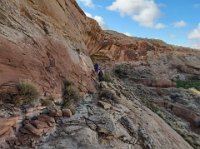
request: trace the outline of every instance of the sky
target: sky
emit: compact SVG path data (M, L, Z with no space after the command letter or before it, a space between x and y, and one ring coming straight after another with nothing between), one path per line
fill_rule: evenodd
M76 0L87 16L92 18L96 20L103 29L108 30L113 30L130 36L146 38L160 39L170 44L189 47L196 48L200 49L200 0Z

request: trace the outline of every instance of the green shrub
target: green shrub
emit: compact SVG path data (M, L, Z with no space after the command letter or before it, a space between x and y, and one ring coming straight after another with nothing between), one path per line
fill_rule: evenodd
M18 105L28 104L31 103L37 99L38 99L38 98L40 94L36 86L33 84L29 82L20 82L17 87L18 87L19 94L20 98L19 96L18 99L17 98L15 103Z
M189 80L187 81L177 80L175 81L176 83L177 88L184 88L185 89L194 88L198 89L198 88L200 85L200 80Z
M111 82L112 80L109 73L105 73L103 76L103 81L107 82Z

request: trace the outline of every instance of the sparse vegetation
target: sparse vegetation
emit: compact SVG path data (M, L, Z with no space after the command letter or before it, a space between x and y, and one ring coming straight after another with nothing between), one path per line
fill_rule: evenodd
M118 66L118 68L117 66L114 70L114 74L115 73L117 77L122 78L127 78L127 74L123 69Z
M150 101L146 99L141 98L141 100L144 105L155 113L156 113L160 110L159 109L155 104Z
M52 98L48 98L50 99L42 99L41 102L42 106L51 107L55 106L54 101L54 99Z
M177 85L177 88L182 88L186 89L193 88L198 88L200 85L200 80L189 80L187 81L177 80L175 81Z
M103 77L103 81L107 82L111 82L112 81L111 77L109 73L105 73Z
M72 114L75 110L75 105L79 102L81 97L80 96L78 89L75 87L71 81L66 80L64 81L63 92L63 103L62 108L69 108L72 112Z
M14 103L18 106L20 106L24 104L30 104L34 102L36 100L37 100L40 94L36 86L32 83L27 81L22 81L24 82L20 82L17 86L19 92L19 96L16 98L15 99Z

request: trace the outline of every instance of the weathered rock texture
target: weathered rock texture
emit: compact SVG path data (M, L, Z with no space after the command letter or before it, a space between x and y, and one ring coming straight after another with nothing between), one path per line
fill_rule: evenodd
M151 69L151 76L159 75L155 78L146 81L147 85L155 87L168 87L175 86L174 83L167 81L177 75L179 76L185 73L199 76L200 64L199 52L189 49L169 45L161 41L148 39L132 38L126 36L112 31L103 31L95 21L87 17L74 0L0 0L0 86L3 86L3 90L10 87L8 82L17 82L21 80L30 80L39 86L40 90L47 96L61 97L62 83L66 80L72 80L81 92L96 91L93 84L92 73L93 65L89 55L96 60L106 60L118 62L131 61L134 65L138 65L140 70L148 68ZM78 113L70 119L66 119L64 126L71 126L62 128L59 133L64 133L64 138L59 138L58 142L53 145L47 140L46 144L41 144L41 148L63 148L67 142L68 148L106 148L184 148L188 149L192 147L186 142L162 120L148 109L138 103L119 96L114 88L110 88L103 93L105 93L104 100L98 103L102 108L97 107L94 103L87 103L79 106ZM32 112L26 116L36 116L35 118L24 122L21 128L16 133L21 140L10 140L10 146L28 145L33 147L38 144L32 141L33 136L39 137L44 135L49 132L45 130L56 126L55 120L58 120L61 115L68 117L72 116L71 111L51 111L49 116L45 115L40 115L36 110L36 115ZM15 127L15 119L9 118L9 114L5 119L1 119L0 137L12 134L13 127ZM12 96L7 96L6 100L12 99ZM106 95L113 96L106 100ZM143 79L134 76L133 79ZM5 95L0 97L5 99ZM156 82L154 79L161 80ZM121 91L121 88L116 89ZM83 130L81 125L84 126Z
M94 90L91 78L91 74L93 65L90 59L87 55L86 46L83 39L87 34L86 29L93 27L87 22L91 22L79 8L74 0L56 0L52 1L40 0L19 0L13 1L1 0L0 3L1 6L0 11L0 84L5 83L8 81L17 81L25 79L31 80L39 85L44 92L55 95L61 92L62 81L66 79L74 81L77 86L83 91Z
M90 149L158 149L162 148L169 149L173 148L174 149L192 149L192 147L160 118L155 114L147 108L139 103L134 97L131 97L132 101L128 99L121 94L120 101L118 104L114 100L111 105L109 97L104 102L102 98L98 99L101 104L97 105L94 97L89 103L86 99L78 108L75 115L70 118L63 118L62 123L56 133L47 140L42 143L37 147L40 149L53 149L57 148ZM116 86L106 88L115 92L120 92L120 86L117 82L113 84Z
M67 79L75 81L75 83L83 91L94 90L91 77L92 63L88 55L91 55L93 58L98 59L118 61L132 61L142 63L150 64L152 59L158 60L167 54L170 58L170 63L180 71L195 71L200 68L197 65L198 57L192 57L192 62L190 56L191 55L199 55L199 53L189 49L169 45L161 41L147 39L133 38L111 31L103 31L95 21L86 17L85 15L74 0L57 0L53 1L39 0L19 0L13 1L1 0L0 3L0 60L0 84L10 81L17 81L25 79L29 79L38 84L43 92L55 95L60 93L63 80ZM169 66L162 67L164 62L163 59L161 64L154 69L161 71L167 70ZM157 69L157 67L162 69Z

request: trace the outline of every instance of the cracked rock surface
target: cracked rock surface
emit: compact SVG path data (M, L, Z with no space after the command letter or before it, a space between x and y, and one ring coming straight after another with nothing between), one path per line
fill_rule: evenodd
M142 105L136 100L131 101L125 98L121 98L120 103L114 103L113 102L111 106L108 99L107 102L111 107L110 109L99 106L96 100L102 100L100 99L95 99L95 95L91 101L86 99L78 106L76 113L72 117L68 118L62 118L59 126L55 134L51 135L48 139L38 146L38 149L52 149L56 148L71 149L133 149L152 149L156 148L158 149L162 148L166 149L170 148L177 149L188 149L192 148L188 143L171 128L160 118L155 114L151 111ZM107 101L104 99L104 104Z

